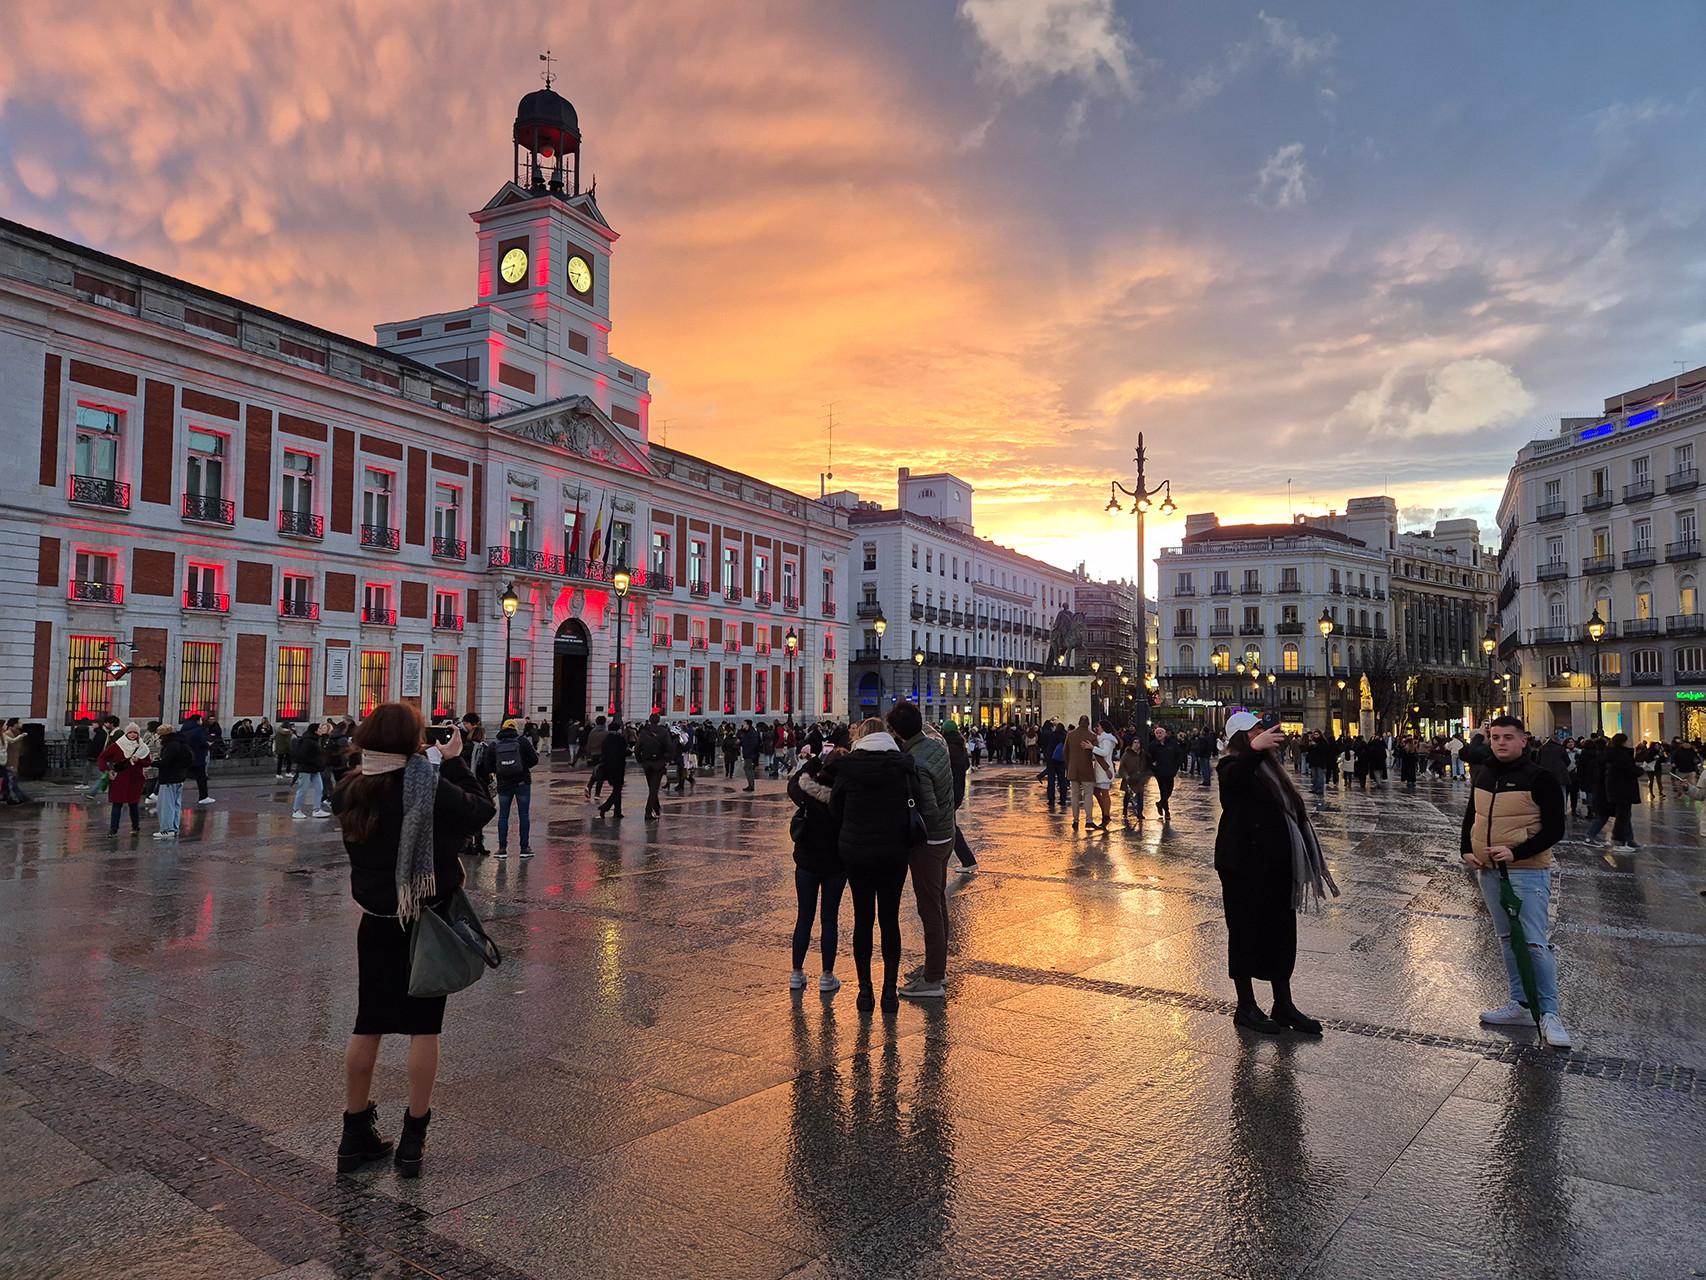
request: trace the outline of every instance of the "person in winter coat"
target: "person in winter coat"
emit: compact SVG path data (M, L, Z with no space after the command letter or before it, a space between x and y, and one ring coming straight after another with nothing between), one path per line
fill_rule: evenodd
M725 779L732 780L735 768L740 759L741 749L739 734L732 722L727 722L723 725L720 741L725 770Z
M821 920L819 936L822 966L818 982L819 993L829 994L838 990L843 983L833 972L838 945L839 906L847 883L847 873L839 856L837 826L830 807L835 772L844 750L832 747L822 755L808 756L788 780L788 795L797 807L793 825L793 844L797 913L792 940L791 990L803 990L808 980L803 966L809 948L814 915Z
M916 767L878 718L869 718L854 728L852 748L836 767L829 806L837 829L837 850L847 871L854 912L853 954L859 983L857 1009L866 1013L878 1005L872 975L873 925L880 926L883 968L880 1004L885 1013L898 1009L897 979L901 956L899 905L907 874L911 834L911 794L919 785Z
M1554 738L1548 738L1540 747L1536 755L1537 763L1557 780L1561 789L1567 791L1570 786L1570 758L1565 745Z
M957 819L958 813L963 810L966 796L968 771L972 764L970 746L955 726L949 725L943 731L943 740L947 748L953 783L953 796L956 819L954 830L954 852L960 863L960 873L975 874L978 868L978 860L971 850Z
M1099 735L1091 728L1088 716L1080 716L1076 726L1067 731L1064 741L1065 777L1070 786L1070 803L1073 831L1078 830L1081 810L1086 828L1094 831L1097 827L1094 804L1095 761Z
M1214 864L1221 881L1228 934L1228 971L1237 991L1236 1025L1272 1035L1288 1029L1307 1035L1321 1035L1321 1024L1298 1011L1289 988L1296 961L1296 911L1330 893L1338 896L1302 797L1275 754L1284 736L1278 727L1263 729L1255 715L1243 710L1228 717L1229 747L1219 766L1222 812L1216 838ZM1273 991L1273 1009L1266 1014L1255 1001L1253 981L1269 981Z
M911 846L909 858L916 903L925 942L925 973L901 987L899 995L922 998L944 997L949 931L946 896L947 863L954 844L955 816L953 779L948 749L940 734L926 726L917 704L902 700L891 711L887 720L888 728L917 768L916 804L925 822L925 842Z
M107 795L111 810L109 834L117 836L122 810L128 808L133 835L140 833L140 805L145 785L145 771L152 760L142 739L140 726L133 722L125 726L123 733L110 741L96 762L97 768L109 776Z
M1170 799L1177 776L1184 762L1184 750L1179 741L1162 725L1154 727L1152 740L1146 749L1150 770L1157 783L1158 793L1158 812L1164 823L1170 821Z
M1613 821L1613 837L1620 852L1632 852L1639 848L1633 839L1631 814L1633 805L1641 803L1640 788L1641 772L1628 745L1627 735L1618 732L1604 750L1599 792L1595 807L1595 817L1585 837L1590 843L1597 840L1607 821Z
M509 814L513 804L518 816L519 857L526 858L534 856L529 844L530 825L531 770L539 765L539 755L534 743L518 730L515 719L504 720L492 749L486 756L489 779L482 779L496 788L498 818L498 858L503 859L508 857Z
M173 839L179 835L181 827L182 789L193 768L193 754L170 723L159 725L158 754L154 757L157 769L158 827L154 839Z
M364 719L352 738L361 760L342 779L332 800L350 862L351 894L363 912L357 934L358 1006L345 1057L345 1104L337 1167L342 1174L392 1153L394 1144L380 1136L371 1088L382 1037L389 1034L409 1035L408 1102L393 1159L399 1177L418 1177L423 1160L446 998L409 995L412 928L420 913L446 902L464 880L459 854L470 832L492 819L493 805L460 757L461 742L455 730L447 743L427 749L421 712L408 702L381 703Z
M754 791L759 765L760 756L763 749L763 734L753 726L752 721L747 721L739 736L739 748L745 781L744 791Z
M600 817L613 810L613 817L619 821L623 816L621 805L629 747L620 720L613 720L609 731L603 740L600 751L599 777L610 788L610 794L597 810Z
M216 802L210 797L207 770L211 749L211 738L200 714L192 713L181 721L180 729L185 743L192 752L194 763L191 775L197 784L198 804L211 804Z
M1394 747L1402 779L1407 793L1414 793L1423 749L1414 738L1405 738Z
M291 760L296 770L293 800L292 819L301 820L313 816L326 816L330 815L329 796L324 792L323 775L326 766L323 756L323 725L311 721L304 724L291 745Z
M275 777L285 777L291 770L296 732L290 722L282 721L272 730L271 749L275 758Z
M1309 768L1315 812L1324 811L1327 779L1332 774L1336 785L1338 747L1330 736L1319 731L1312 731L1304 750L1305 762Z
M1126 744L1119 758L1118 769L1122 798L1122 823L1129 827L1135 802L1138 821L1142 821L1143 807L1143 793L1148 771L1148 761L1141 740L1134 735Z
M653 712L647 722L639 728L634 745L634 757L642 767L647 786L647 795L644 810L644 820L661 818L660 788L667 774L670 755L670 733L661 723L659 713Z

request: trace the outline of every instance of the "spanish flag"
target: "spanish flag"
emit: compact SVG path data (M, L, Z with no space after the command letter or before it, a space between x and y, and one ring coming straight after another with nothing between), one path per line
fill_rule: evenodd
M600 559L604 549L604 499L601 495L600 505L592 531L588 552L588 557L590 561L596 562Z

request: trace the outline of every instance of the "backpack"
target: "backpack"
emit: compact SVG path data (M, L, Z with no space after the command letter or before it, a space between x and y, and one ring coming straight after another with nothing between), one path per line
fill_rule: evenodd
M495 744L495 776L500 783L520 783L526 773L520 737L511 738L501 739Z
M664 760L666 751L661 732L649 725L638 737L635 749L635 757L642 765L659 763Z
M1066 750L1064 741L1055 744L1051 754L1051 761L1058 763L1064 762L1066 757Z

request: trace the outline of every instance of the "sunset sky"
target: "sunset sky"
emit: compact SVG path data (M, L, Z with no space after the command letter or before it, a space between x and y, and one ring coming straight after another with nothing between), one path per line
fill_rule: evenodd
M562 91L578 108L601 205L617 230L612 351L652 372L654 436L666 421L669 443L813 493L826 458L825 405L835 403L834 483L892 503L896 466L953 469L977 486L979 531L1060 563L1130 575L1131 524L1103 514L1108 476L1125 473L1138 430L1183 511L1275 519L1328 506L1360 493L1392 492L1410 521L1491 513L1516 446L1618 391L1706 362L1706 91L1699 87L1706 5L1691 3L1184 4L1067 0L538 3L100 1L13 7L0 48L0 213L369 341L375 322L466 305L474 293L474 231L467 218L508 177L515 100L538 84L539 50L555 50ZM1180 526L1151 524L1151 554Z

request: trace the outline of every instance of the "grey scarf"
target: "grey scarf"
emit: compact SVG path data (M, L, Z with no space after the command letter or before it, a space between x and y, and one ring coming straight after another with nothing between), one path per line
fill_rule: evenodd
M1265 753L1260 769L1263 780L1279 801L1286 820L1292 855L1293 885L1292 902L1294 910L1320 909L1328 893L1335 897L1341 895L1327 868L1325 858L1310 820L1296 802L1296 793L1283 773L1283 768L1271 753Z
M402 805L403 809L396 868L396 890L399 921L405 928L437 892L434 865L434 816L438 771L423 753L410 756L404 768Z

